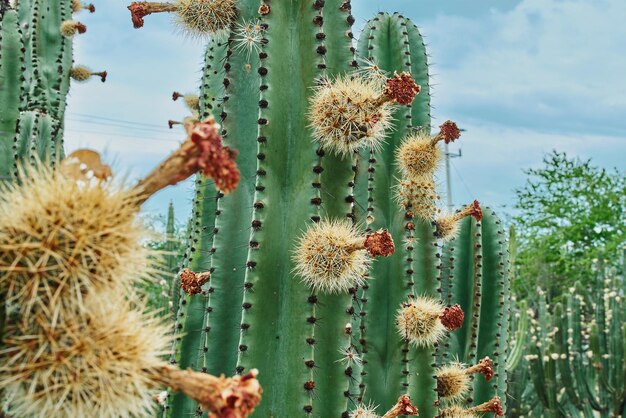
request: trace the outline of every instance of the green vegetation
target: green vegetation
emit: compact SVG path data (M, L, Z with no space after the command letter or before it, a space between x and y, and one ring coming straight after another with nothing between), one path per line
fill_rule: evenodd
M519 298L532 297L537 287L545 289L549 300L564 294L576 283L588 284L594 261L608 254L616 254L626 241L626 178L616 170L610 171L592 165L591 161L583 161L555 151L545 157L543 167L526 171L529 177L526 185L517 191L516 207L520 212L514 219L518 232L517 279L511 284ZM615 256L609 262L616 262Z

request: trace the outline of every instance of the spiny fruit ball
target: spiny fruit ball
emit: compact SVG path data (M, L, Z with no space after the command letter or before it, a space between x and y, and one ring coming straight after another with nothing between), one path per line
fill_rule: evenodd
M177 22L185 32L193 36L204 36L208 34L217 35L221 35L236 21L238 14L235 0L176 0L177 12Z
M371 263L371 259L363 245L364 239L348 221L340 220L328 221L322 220L309 228L299 240L294 257L296 265L295 269L305 283L315 290L330 293L347 292L350 288L364 283L366 274Z
M375 412L375 408L371 407L367 407L359 406L359 407L350 413L349 417L352 418L380 418L380 416Z
M419 180L425 177L428 178L435 172L438 164L441 160L441 152L438 146L432 142L431 136L421 131L406 138L396 152L396 160L402 172L407 179Z
M439 341L445 334L446 329L442 323L440 317L444 309L443 305L438 301L425 297L417 297L415 299L403 304L397 313L396 317L397 329L402 338L419 347L430 347Z
M155 404L152 400L152 390L162 385L151 372L163 364L161 359L171 344L167 329L157 317L133 309L130 302L120 299L120 294L112 291L89 295L85 300L86 310L79 315L67 316L53 323L46 313L40 312L30 316L27 324L12 324L8 327L0 360L0 388L11 400L11 412L17 417L79 417L90 418L153 417Z
M308 116L314 139L320 142L323 147L337 154L345 156L363 148L376 149L380 147L385 138L385 132L391 125L391 102L380 102L383 89L382 85L379 81L365 79L359 76L353 76L338 77L335 81L322 80L321 85L317 87L311 99Z
M437 392L440 397L449 400L459 400L463 398L469 389L470 383L470 377L460 363L453 363L442 367L436 372L437 384Z
M136 272L145 271L145 248L140 244L146 233L135 218L138 208L135 204L135 195L110 182L95 178L101 170L97 167L87 172L88 180L78 180L47 168L34 169L22 174L20 181L4 186L0 193L0 286L6 293L7 300L23 312L37 306L42 309L55 309L60 310L82 304L82 298L91 289L115 286L128 286L142 276Z

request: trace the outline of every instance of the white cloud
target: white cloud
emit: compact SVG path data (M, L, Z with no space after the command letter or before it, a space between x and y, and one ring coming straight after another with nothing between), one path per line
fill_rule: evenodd
M440 15L433 21L424 23L423 31L427 36L436 65L435 105L441 110L488 119L500 119L501 123L528 125L559 131L570 129L589 133L601 131L624 135L626 131L626 123L620 115L626 114L626 57L623 53L626 30L623 20L626 15L626 3L622 0L523 0L516 8L505 12L492 11L480 19L470 19L458 16Z

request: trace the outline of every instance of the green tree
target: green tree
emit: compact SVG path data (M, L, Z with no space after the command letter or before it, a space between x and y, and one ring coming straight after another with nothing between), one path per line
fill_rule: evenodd
M615 254L626 239L626 178L617 170L608 171L592 165L590 160L583 161L577 158L568 158L566 154L555 151L545 156L543 168L527 170L528 180L524 187L516 190L518 215L514 217L518 233L517 278L513 284L514 290L521 296L533 293L538 286L546 290L550 299L558 297L576 282L588 280L594 259L602 258L604 254Z

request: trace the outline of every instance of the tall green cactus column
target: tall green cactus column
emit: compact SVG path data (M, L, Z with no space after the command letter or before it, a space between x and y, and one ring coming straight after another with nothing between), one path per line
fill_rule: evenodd
M24 57L22 51L24 47L18 14L16 10L10 8L7 1L0 1L0 104L1 108L0 117L0 180L7 180L14 172L14 162L13 139L21 105L21 99L23 95L24 84L21 79L24 72Z
M107 72L93 73L85 67L73 67L72 36L86 31L86 25L72 19L72 15L85 8L93 12L93 5L85 6L75 0L61 0L53 3L41 0L20 0L17 4L17 9L13 9L3 0L0 7L0 78L2 82L0 92L0 177L15 176L19 161L48 160L52 163L63 156L63 121L71 77L83 82L92 75L99 75L104 82Z
M248 271L246 277L239 364L242 369L259 368L264 386L271 388L257 414L261 416L300 416L309 413L322 416L340 416L347 408L347 400L341 387L346 385L339 380L333 364L340 356L336 330L343 330L348 317L345 312L349 298L313 294L293 273L294 265L291 259L298 239L310 221L318 222L323 218L345 217L351 210L345 199L350 193L348 186L353 177L349 160L337 164L313 143L306 117L309 107L309 99L318 78L329 71L340 71L347 68L352 59L334 59L331 54L341 57L342 50L349 52L349 9L338 1L306 1L298 3L283 1L270 3L271 10L262 20L267 26L261 69L261 109L259 115L259 159ZM341 317L331 316L330 309L342 310ZM330 35L344 37L343 48L340 38L332 40Z
M409 72L422 89L410 107L401 108L394 114L394 127L381 150L370 152L357 183L361 205L367 208L364 218L370 229L388 228L399 248L391 258L377 261L370 273L371 278L362 295L363 305L361 328L364 357L361 384L361 391L365 399L376 399L381 405L392 405L399 395L408 391L424 416L435 416L434 372L432 350L424 348L410 350L396 330L395 319L397 310L410 295L437 296L437 248L430 223L411 218L411 214L402 212L394 198L394 189L400 174L394 161L397 149L411 128L430 130L430 101L428 67L424 43L415 25L400 15L380 14L367 23L359 39L357 50L365 65L375 65L386 73Z

